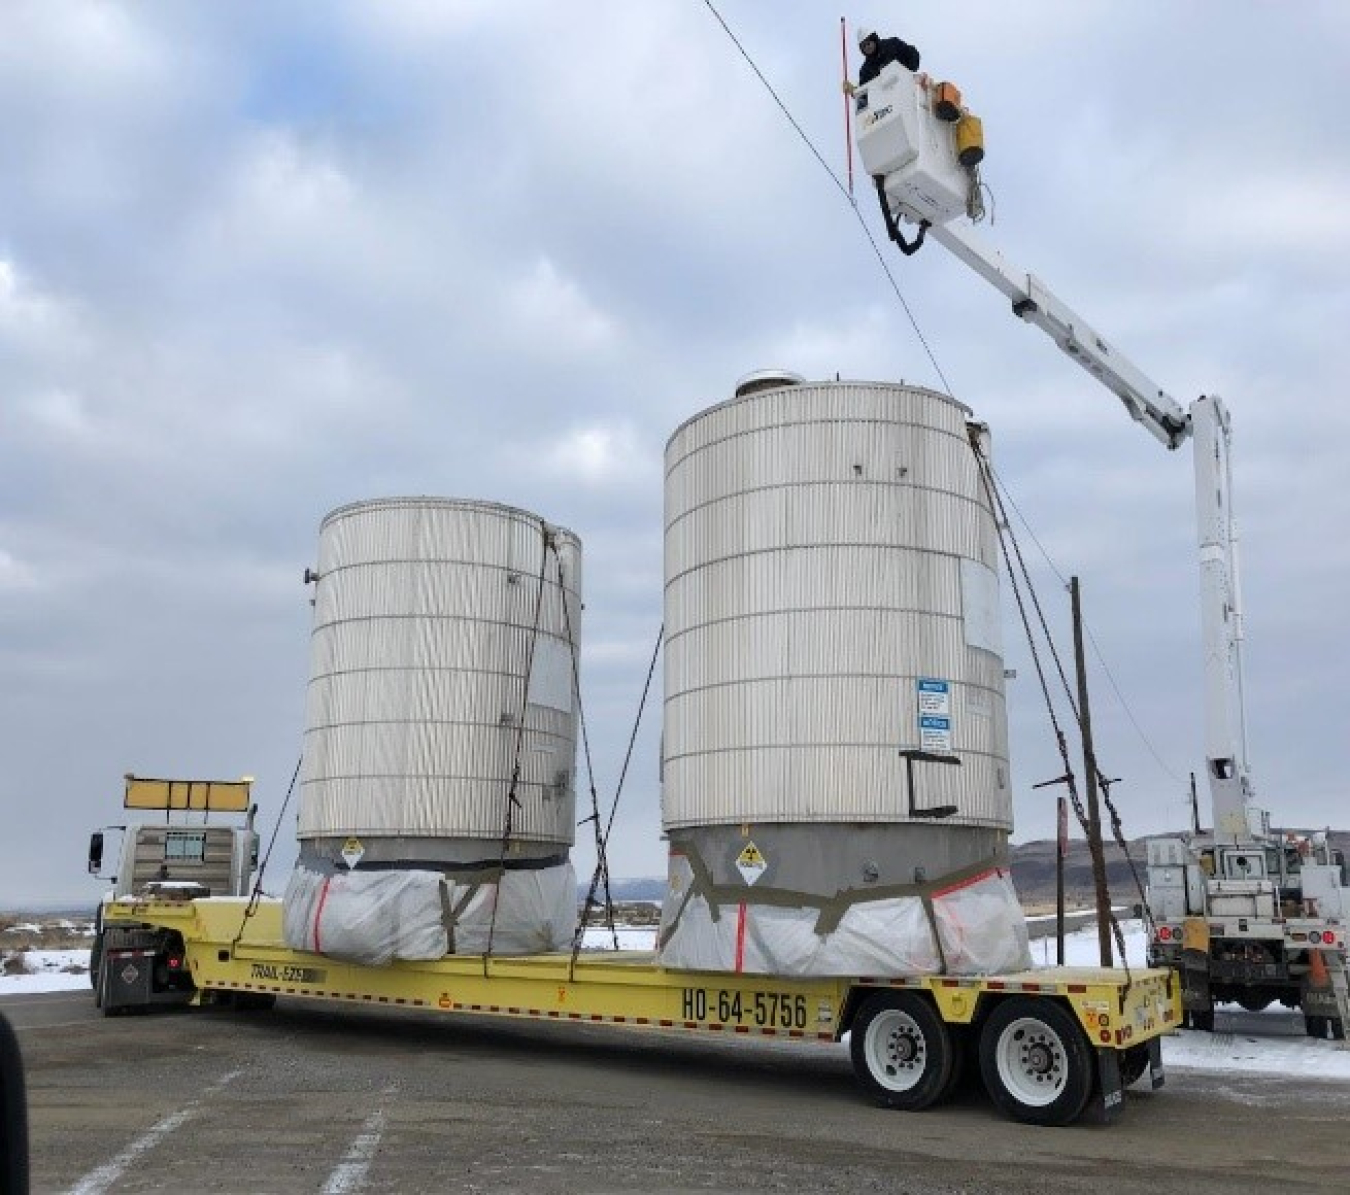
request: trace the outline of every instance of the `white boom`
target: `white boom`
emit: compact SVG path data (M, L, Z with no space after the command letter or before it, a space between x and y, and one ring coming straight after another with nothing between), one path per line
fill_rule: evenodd
M919 225L919 244L925 235L941 244L1010 300L1014 314L1041 330L1122 402L1128 414L1170 450L1193 438L1204 651L1207 766L1216 834L1242 843L1268 830L1266 815L1255 807L1247 755L1241 650L1243 637L1239 595L1236 527L1231 500L1230 417L1218 396L1201 396L1185 409L1036 277L1010 264L999 251L982 244L965 218L978 204L978 179L972 167L960 163L953 125L938 115L933 84L894 63L854 93L858 114L858 145L866 171L876 180L889 232L907 253L917 248L898 233L900 220Z

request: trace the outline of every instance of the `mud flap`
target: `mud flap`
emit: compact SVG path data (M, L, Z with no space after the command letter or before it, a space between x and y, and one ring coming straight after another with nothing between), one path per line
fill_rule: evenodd
M1102 1124L1113 1122L1119 1115L1124 1106L1124 1094L1117 1051L1113 1048L1097 1048L1097 1060L1098 1078L1091 1106L1094 1114L1093 1119Z
M1151 1089L1155 1091L1165 1086L1165 1071L1162 1056L1162 1038L1154 1037L1148 1041L1149 1072Z
M1347 980L1347 971L1343 960L1332 954L1329 966L1321 954L1309 953L1310 962L1314 963L1302 983L1300 994L1300 1006L1306 1016L1319 1016L1345 1024L1350 1018L1350 984Z
M149 950L126 950L110 949L105 952L101 973L102 987L102 1005L105 1012L123 1008L145 1007L153 1002L153 975L154 953Z
M1187 949L1182 951L1180 971L1185 1022L1196 1029L1204 1027L1193 1014L1200 1014L1201 1018L1212 1017L1213 1007L1209 978L1209 956L1207 951Z

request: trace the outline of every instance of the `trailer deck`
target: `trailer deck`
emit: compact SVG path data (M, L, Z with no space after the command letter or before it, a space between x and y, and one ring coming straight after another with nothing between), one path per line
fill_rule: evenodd
M192 979L191 1002L260 1005L285 997L457 1013L835 1043L851 1030L854 1065L873 1098L889 1106L916 1110L947 1096L976 1056L989 1094L1012 1116L1037 1123L1064 1124L1079 1117L1093 1096L1101 1114L1109 1118L1122 1104L1121 1088L1148 1070L1156 1088L1163 1081L1159 1038L1181 1023L1180 991L1171 971L1057 968L994 976L827 977L807 978L666 970L650 952L590 952L514 957L451 956L429 962L399 962L373 967L290 949L283 943L280 901L218 898L194 900L121 900L105 906L104 923L143 927L171 946L156 965ZM146 959L129 948L106 956L99 993L106 1013L148 1003Z

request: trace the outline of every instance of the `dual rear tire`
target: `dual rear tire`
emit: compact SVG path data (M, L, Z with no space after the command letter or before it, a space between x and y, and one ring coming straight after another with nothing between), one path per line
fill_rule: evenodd
M1051 1000L1010 997L993 1008L978 1034L979 1071L991 1099L1007 1116L1025 1123L1056 1126L1072 1123L1082 1114L1092 1093L1096 1059L1092 1048L1071 1010ZM965 1030L945 1025L928 997L912 992L877 992L865 1001L853 1022L850 1049L856 1074L875 1102L889 1108L918 1111L951 1096L965 1072L965 1051L976 1040L967 1038Z
M998 1005L985 1021L980 1038L980 1067L985 1086L992 1100L1005 1114L1020 1122L1051 1126L1065 1125L1079 1119L1092 1093L1095 1070L1095 1054L1075 1016L1064 1006L1049 1000L1013 997Z
M885 1107L911 1111L924 1109L950 1093L958 1061L950 1032L928 999L913 992L880 992L866 999L853 1023L850 1047L855 1071L875 1102Z

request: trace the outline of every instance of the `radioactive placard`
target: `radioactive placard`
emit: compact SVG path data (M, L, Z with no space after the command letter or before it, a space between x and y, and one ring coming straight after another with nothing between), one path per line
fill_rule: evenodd
M752 842L748 842L737 857L735 866L748 886L753 886L762 875L768 866L766 858L757 846Z
M364 854L364 846L357 837L348 837L343 844L341 854L349 869L353 869L360 861Z

